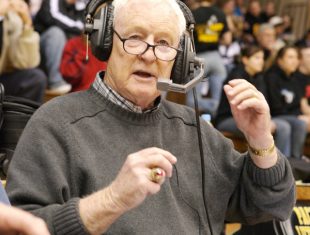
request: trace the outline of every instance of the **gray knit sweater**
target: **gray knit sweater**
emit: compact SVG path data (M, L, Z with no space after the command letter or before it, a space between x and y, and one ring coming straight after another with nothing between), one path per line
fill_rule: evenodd
M43 106L35 113L23 133L10 166L7 187L8 193L12 204L32 212L45 220L52 234L63 235L87 234L77 210L79 198L92 193L110 184L116 176L128 154L153 146L169 151L179 159L174 167L172 179L166 180L158 194L149 197L138 207L120 217L105 234L158 234L162 235L181 234L210 234L202 197L202 184L199 152L194 112L189 108L163 100L158 110L145 114L134 113L123 109L112 103L97 92L93 87L87 91L76 93L54 99ZM294 180L287 160L280 154L276 166L266 170L260 169L255 166L248 155L242 155L235 151L231 142L212 127L203 122L202 127L203 148L205 157L206 181L206 201L214 235L218 235L222 229L224 220L250 223L269 220L274 217L283 220L289 216L294 204Z

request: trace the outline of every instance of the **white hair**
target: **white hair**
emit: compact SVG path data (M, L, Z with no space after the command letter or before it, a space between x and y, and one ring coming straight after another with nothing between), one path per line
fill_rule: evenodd
M179 5L176 1L177 0L160 0L168 3L174 11L178 19L178 23L180 35L179 36L181 37L185 31L186 29L186 21L183 13ZM114 13L113 11L114 18L118 13L120 9L126 5L129 1L130 0L115 0L111 3L114 7ZM155 1L160 1L158 0L152 0ZM147 0L149 1L151 0Z
M257 32L259 35L263 33L267 30L272 29L270 30L275 31L274 26L272 24L268 23L264 23L260 25L258 29L258 32Z

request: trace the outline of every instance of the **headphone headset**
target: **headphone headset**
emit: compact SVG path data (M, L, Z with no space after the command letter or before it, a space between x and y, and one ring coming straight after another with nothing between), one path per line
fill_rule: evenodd
M106 61L109 57L112 51L113 31L113 17L114 8L111 1L107 0L90 0L86 8L85 33L90 39L92 52L96 58L102 61ZM185 84L194 78L195 64L195 54L192 35L195 22L194 18L189 8L184 3L179 0L176 0L180 7L186 20L186 27L187 33L184 33L180 41L182 52L178 52L172 69L171 78L173 83L181 84ZM105 6L101 7L105 2ZM102 9L98 10L100 6Z

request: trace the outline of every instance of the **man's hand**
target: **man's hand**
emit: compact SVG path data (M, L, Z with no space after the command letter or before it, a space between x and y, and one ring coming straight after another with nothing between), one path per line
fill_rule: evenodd
M166 177L172 177L173 165L178 160L170 152L154 147L152 148L148 148L129 155L119 172L115 180L111 184L111 185L81 200L79 205L81 218L86 227L91 234L100 234L105 232L108 228L119 216L141 204L147 196L158 193ZM158 168L161 173L159 181L155 183L151 173L153 168Z
M269 107L262 93L257 90L254 86L245 80L241 79L236 79L229 82L228 84L224 86L224 90L227 96L228 100L230 104L231 110L237 125L239 129L243 132L249 142L252 138L256 142L261 139L264 140L267 135L268 137L271 133L271 123L270 112Z
M227 96L231 109L233 116L238 127L244 134L250 146L256 149L267 149L271 147L274 143L273 137L271 133L271 123L270 110L268 105L262 93L257 90L252 84L243 79L234 79L236 80L231 80L228 84L224 86L224 90ZM260 159L253 159L256 164L257 165L262 168L266 168L270 167L276 163L276 154L274 150L270 157L266 157L264 160Z
M42 219L36 217L29 213L16 208L4 205L0 203L0 234L5 235L50 235L45 224Z
M176 163L176 158L170 153L164 150L155 147L153 148L148 148L135 153L129 155L118 175L114 182L110 186L114 196L116 206L125 211L129 210L139 205L148 195L157 193L160 189L161 184L164 182L166 176L171 177L172 176L173 164ZM153 183L150 177L151 173L151 168L157 167L163 170L163 174L162 180L158 183Z

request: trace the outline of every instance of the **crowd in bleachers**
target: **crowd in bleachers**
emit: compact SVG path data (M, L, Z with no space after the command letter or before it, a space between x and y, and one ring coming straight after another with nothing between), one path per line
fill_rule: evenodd
M298 40L293 33L291 18L288 14L277 15L274 1L267 1L264 5L264 9L259 0L248 1L222 0L200 0L198 1L184 1L190 6L196 21L195 36L197 55L205 60L206 67L205 74L209 81L197 86L198 92L198 102L201 112L210 114L212 122L219 130L237 135L241 134L233 121L229 105L226 96L223 91L223 86L231 80L238 78L246 79L260 90L264 95L269 105L274 125L273 130L277 147L287 156L302 159L309 161L307 157L303 155L303 149L309 128L310 118L308 105L310 77L308 52L309 48L308 31L304 37ZM193 96L189 94L186 101L188 105L193 106Z

